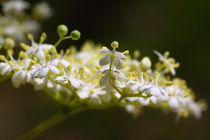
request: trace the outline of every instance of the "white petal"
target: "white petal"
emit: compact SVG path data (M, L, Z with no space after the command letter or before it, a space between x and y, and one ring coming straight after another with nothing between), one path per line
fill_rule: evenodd
M74 78L69 78L69 80L71 84L74 88L79 88L79 87L81 83L79 82L80 81Z
M110 54L112 52L108 49L101 49L98 51L105 53L106 54Z
M48 50L52 48L54 46L50 44L42 44L38 46L40 47L40 48L44 50Z
M92 95L91 96L91 101L96 104L101 104L101 100L100 97L94 94Z
M77 93L80 98L84 99L89 97L89 95L87 91L85 91L81 90L83 91L78 91Z
M110 56L109 55L106 55L102 56L103 57L99 60L99 64L102 66L106 65L110 63Z
M121 59L126 59L126 57L123 53L119 52L115 52L115 55Z
M56 74L59 74L60 72L57 67L56 67L52 65L49 66L49 67L52 72Z
M115 58L113 62L114 66L118 69L122 69L123 68L123 64L122 60L118 57L116 58Z
M37 75L41 78L45 77L48 73L49 72L49 68L47 67L42 68L39 72L39 75Z
M36 53L36 57L37 56L39 60L44 60L45 58L45 54L43 50L39 49L38 50Z
M149 89L149 94L153 95L154 96L160 96L161 94L159 87L153 86L153 87Z
M178 109L179 108L179 104L176 98L175 97L171 97L173 98L169 99L169 104L170 108L174 109Z
M4 75L11 71L10 68L12 67L8 65L4 67L1 71L1 75Z

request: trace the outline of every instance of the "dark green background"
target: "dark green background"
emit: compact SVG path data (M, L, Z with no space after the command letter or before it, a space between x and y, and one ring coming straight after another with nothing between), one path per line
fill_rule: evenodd
M101 43L108 46L113 40L119 41L122 50L130 50L139 49L143 56L150 56L153 64L158 58L152 53L154 49L158 50L162 52L169 50L171 54L181 65L177 72L177 76L182 77L195 92L198 99L204 98L209 104L210 100L210 63L210 4L209 0L130 0L128 1L118 0L48 0L49 4L54 8L54 16L47 22L43 23L44 31L48 32L48 38L47 42L52 43L57 41L56 26L62 23L68 25L70 30L77 29L81 31L82 35L81 40L76 42L69 40L60 45L64 48L72 44L79 46L87 39L92 39L97 43ZM42 140L50 139L61 140L67 139L78 140L108 140L112 139L117 140L137 140L135 139L160 140L210 140L210 115L209 111L203 112L203 116L199 121L193 118L183 119L177 122L175 120L176 116L171 113L165 113L159 110L151 109L146 108L141 116L135 119L120 108L97 111L87 111L76 115L46 132L37 139ZM18 89L12 88L10 81L3 83L0 87L0 139L5 140L16 139L37 124L53 114L58 110L59 106L46 95L41 92L34 92L33 87L28 85ZM31 0L35 4L38 0Z

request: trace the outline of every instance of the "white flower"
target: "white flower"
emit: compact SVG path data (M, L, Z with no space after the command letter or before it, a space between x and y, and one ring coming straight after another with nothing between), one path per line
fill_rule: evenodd
M69 81L71 85L75 88L79 88L81 84L80 80L77 79L69 75L70 76L60 76L56 77L56 79L55 80L64 84L68 84Z
M34 15L41 19L42 21L42 19L46 19L51 17L53 13L52 14L52 10L46 2L41 2L37 4L36 4L33 9Z
M5 12L9 12L13 10L17 12L21 12L26 9L30 7L30 4L27 2L20 0L16 0L12 1L8 1L3 4L3 11Z
M49 50L54 46L50 44L38 44L32 41L32 46L27 49L26 53L27 53L29 57L31 57L35 56L40 60L44 60L45 58L45 50Z
M102 56L102 57L99 61L100 65L103 66L109 64L111 60L111 57L113 57L113 64L117 69L121 69L123 68L123 64L122 60L125 60L126 58L126 57L123 53L115 51L116 50L111 51L108 49L100 49L99 51L104 53L107 55Z
M38 78L42 78L46 77L49 71L50 71L55 74L58 75L60 72L58 68L57 67L58 63L59 62L53 59L49 61L47 61L45 65L37 64L35 64L32 68L33 73L34 71L33 76L33 77Z
M167 66L166 70L169 69L172 75L175 75L176 74L175 69L175 68L179 67L179 63L176 63L175 65L175 60L172 58L168 58L169 52L166 52L164 55L164 56L157 51L155 49L154 53L159 57L159 60L163 62L164 64L165 62L166 68Z
M169 103L169 107L173 109L178 109L179 107L179 103L176 97L171 97L168 102Z
M109 91L113 90L113 89L109 82L109 70L107 69L108 70L104 70L102 73L104 76L101 78L100 83L101 86L105 86L106 90ZM115 71L111 70L113 71L111 72L115 78L115 82L118 83L121 81L121 82L125 80L127 80L127 79L124 74L119 71ZM120 83L119 85L121 85Z
M20 87L21 84L25 84L26 82L30 82L32 79L32 75L31 71L27 69L31 61L31 59L25 59L24 62L25 63L18 67L19 70L14 72L13 76L12 76L11 80L13 84L16 88Z
M21 29L21 28L14 24L10 24L6 26L3 28L3 30L4 34L8 36L14 37L15 39L20 41L21 39L21 41L24 40L25 40L25 35L24 35L22 30Z
M78 95L81 99L90 98L91 101L96 104L100 104L101 102L100 96L105 94L107 93L103 90L102 89L101 87L97 87L92 83L86 83L78 89L77 93Z
M4 75L11 72L13 69L13 67L12 66L7 63L9 62L1 62L0 65L0 74L3 75Z
M75 88L79 88L82 83L82 81L78 79L79 73L76 75L72 72L70 71L68 71L68 75L64 70L63 73L64 71L64 75L60 76L57 76L55 80L58 82L63 83L61 84L66 84L71 83L69 84ZM75 67L71 69L72 71L76 70L76 67Z
M26 20L28 21L24 21L21 26L22 28L22 30L25 34L30 33L38 33L40 29L40 24L38 22L30 20Z

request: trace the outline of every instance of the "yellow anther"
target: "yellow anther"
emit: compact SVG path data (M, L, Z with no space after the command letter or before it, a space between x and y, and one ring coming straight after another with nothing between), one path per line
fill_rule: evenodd
M8 60L8 64L11 66L14 66L14 61L10 60L9 62Z
M75 46L71 46L70 48L71 54L75 54L77 51L76 47Z
M28 56L25 52L21 51L19 53L19 57L23 57L21 58L26 59L28 58Z
M95 72L95 68L92 67L90 70L92 70L90 71L94 73Z
M33 61L38 62L38 59L35 57L33 57Z
M4 55L0 55L0 60L3 61L6 59Z
M137 58L135 59L139 58L140 54L140 51L139 50L135 50L133 54L134 58Z
M59 55L56 53L54 54L54 58L58 58Z
M48 53L45 58L46 58L47 61L51 60L51 57Z
M31 59L30 65L32 65L36 64L36 61L32 60Z
M35 37L31 34L29 34L27 35L28 39L32 41L34 38Z
M64 69L62 68L64 67L62 63L59 63L57 67L60 69Z
M140 74L141 78L143 75L143 79L146 79L148 76L146 73L142 72Z
M80 70L79 71L81 74L84 73L84 68L82 67L78 69Z
M20 45L24 50L27 50L31 47L27 45L26 44L21 42Z
M184 95L185 98L190 96L189 92L186 92Z
M74 73L77 74L78 72L77 68L76 70L75 68Z
M98 70L102 67L98 65L96 67L97 71Z
M44 50L45 55L49 54L49 50Z
M156 72L155 74L155 78L159 78L158 79L160 78L160 73Z
M40 39L40 43L42 43L46 40L47 36L47 35L44 31L41 35Z
M169 51L167 51L164 53L164 57L167 58L168 58L169 54L170 54Z
M37 63L33 60L32 61L31 59L30 64L27 69L30 70L31 70L32 66Z
M111 47L114 48L118 48L119 47L119 43L117 41L113 41L111 44Z
M107 47L103 46L102 49L109 49Z
M169 92L169 96L172 96L171 92L170 94Z
M56 47L52 47L49 51L51 53L56 53L58 51L54 48Z
M100 76L102 77L106 76L104 74L103 75L101 71Z
M84 74L83 77L84 80L86 80L88 76L89 75Z
M90 94L93 94L94 92L95 91L91 89L90 92Z
M69 49L67 49L66 52L67 55L70 54L71 50Z
M84 62L81 58L79 61L80 64L84 64Z
M128 78L132 78L132 72L129 72L127 76Z
M98 79L94 79L93 82L93 84L98 85L99 85L100 81Z
M138 74L135 70L133 73L132 71L132 76L135 77L137 77Z
M173 83L174 82L165 80L163 81L164 85L169 86L173 84Z
M19 68L17 67L14 68L15 71L19 71Z
M64 50L62 48L60 51L61 56L62 55L64 55Z
M67 65L67 69L69 72L72 68L72 66L70 64L68 67Z
M129 50L127 50L123 52L125 53L123 54L128 55L129 54Z
M180 67L180 63L177 63L172 66L175 68L176 68Z

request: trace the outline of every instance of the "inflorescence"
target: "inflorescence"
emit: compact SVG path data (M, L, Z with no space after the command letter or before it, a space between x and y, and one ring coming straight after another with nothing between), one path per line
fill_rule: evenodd
M128 50L123 52L118 52L117 49L119 45L117 41L112 42L110 49L101 45L96 45L90 41L85 42L80 51L77 51L75 47L71 47L66 50L62 50L58 52L57 48L61 42L66 39L76 40L80 38L80 32L76 30L72 31L68 36L68 28L64 25L59 25L57 29L59 40L54 45L43 43L47 37L46 33L42 33L39 43L35 42L32 34L28 34L28 38L31 42L31 44L20 43L21 50L17 58L15 58L13 49L15 45L14 40L10 38L5 40L3 45L1 47L2 51L5 51L5 55L0 55L0 73L3 79L11 78L12 84L17 88L25 84L32 84L36 90L43 90L55 100L65 106L85 106L91 108L99 108L117 106L123 107L129 112L135 115L139 114L144 106L153 107L171 111L176 113L178 117L187 117L191 114L200 119L202 111L205 109L205 104L203 101L195 102L195 96L191 89L187 87L185 80L175 77L175 69L179 67L179 63L176 62L174 58L169 57L169 52L165 52L163 55L157 51L153 52L159 57L159 61L155 64L155 68L152 70L152 63L149 57L144 57L139 59L140 53L139 51L135 51L133 56L130 55Z

